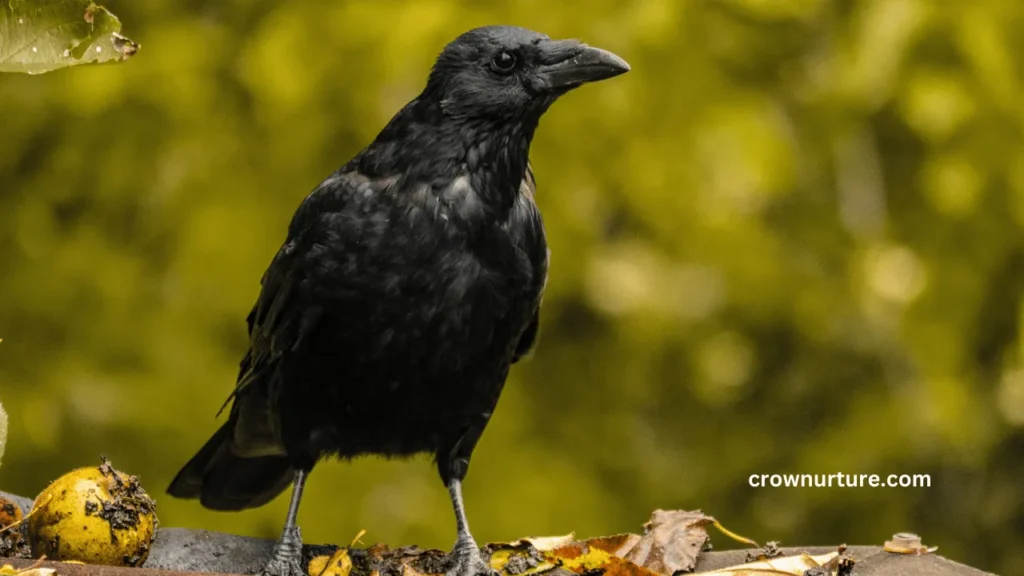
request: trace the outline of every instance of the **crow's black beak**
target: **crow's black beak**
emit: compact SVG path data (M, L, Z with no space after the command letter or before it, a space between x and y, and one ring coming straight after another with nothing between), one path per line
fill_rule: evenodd
M538 71L539 76L547 89L556 91L574 88L585 83L600 81L620 75L630 70L628 63L618 56L608 51L585 45L580 45L581 49L577 50L569 57L554 63L541 66Z

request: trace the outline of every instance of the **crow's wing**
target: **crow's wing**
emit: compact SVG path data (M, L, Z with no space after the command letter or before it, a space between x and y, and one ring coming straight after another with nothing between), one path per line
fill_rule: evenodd
M533 347L536 342L539 329L539 313L540 309L539 305L533 316L531 321L520 337L512 361L514 364L531 352Z
M515 363L530 353L537 340L539 329L539 319L541 302L539 296L536 307L530 322L520 337L511 362ZM520 186L520 193L530 199L530 202L534 201L536 190L536 183L531 164L528 162L525 174ZM548 263L550 255L545 243L542 247L545 251L544 258L543 273L540 279L541 284L540 289L541 297L546 284Z
M378 189L387 186L389 182L374 182L355 172L339 172L323 182L302 202L292 219L287 240L273 259L261 281L261 291L247 319L249 334L249 348L241 363L236 387L224 405L234 400L230 415L235 422L233 450L238 454L249 457L284 454L280 425L278 398L285 383L281 373L282 357L299 347L317 326L323 310L309 297L304 260L321 232L325 215L344 209L357 193L364 192L364 188Z
M301 272L294 264L296 244L286 244L275 257L263 278L261 293L248 317L250 340L249 349L242 361L235 390L232 415L235 420L234 447L236 452L249 457L284 454L284 447L281 441L280 418L277 399L283 385L279 372L282 356L290 350L295 349L316 324L318 308L302 306Z

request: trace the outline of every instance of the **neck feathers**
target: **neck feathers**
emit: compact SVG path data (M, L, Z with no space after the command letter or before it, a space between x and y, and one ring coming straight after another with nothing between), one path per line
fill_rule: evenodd
M370 178L400 175L409 183L428 184L433 188L446 189L457 178L468 177L480 199L490 207L500 212L507 211L514 204L527 168L529 149L537 124L537 120L512 121L496 118L453 117L445 115L439 106L427 104L414 100L395 116L360 157L358 170Z

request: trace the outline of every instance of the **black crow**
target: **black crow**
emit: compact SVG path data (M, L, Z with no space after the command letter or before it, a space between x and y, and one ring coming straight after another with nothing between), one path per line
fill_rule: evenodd
M286 240L262 278L262 290L248 318L249 348L242 362L228 420L181 470L167 491L178 498L199 498L203 506L217 510L238 510L263 505L294 483L285 529L263 574L274 576L300 576L301 535L295 520L307 475L322 457L433 455L454 507L458 534L451 573L463 576L490 572L468 528L460 489L473 449L491 417L511 365L529 351L537 336L539 309L548 269L548 250L541 218L534 200L535 183L527 154L540 117L559 96L585 83L607 79L630 70L626 62L614 54L573 40L557 40L519 27L493 26L470 30L446 46L437 59L423 92L396 114L371 144L314 189L294 213Z

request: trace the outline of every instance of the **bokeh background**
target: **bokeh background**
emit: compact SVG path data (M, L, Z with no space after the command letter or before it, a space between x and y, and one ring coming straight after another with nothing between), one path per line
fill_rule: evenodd
M515 1L110 0L107 4L143 49L127 64L0 77L0 391L12 425L0 486L31 497L61 473L107 456L157 494L161 523L276 538L285 511L286 496L259 510L225 515L161 495L170 478L218 425L214 414L231 389L245 343L244 320L293 210L314 185L368 143L396 110L419 92L433 58L447 41L476 24L511 23L584 40L619 53L633 65L631 74L565 96L544 118L531 151L553 255L539 348L532 360L517 367L473 462L467 486L470 521L481 542L576 531L581 537L636 530L654 508L701 508L743 535L790 544L880 543L897 530L915 530L949 557L1006 574L1024 573L1019 545L1024 536L1024 85L1024 4L1016 0L769 0ZM427 459L323 464L312 477L300 519L308 542L347 542L362 528L365 540L448 548L455 538L448 498ZM933 487L912 489L754 489L746 483L750 473L931 473Z

